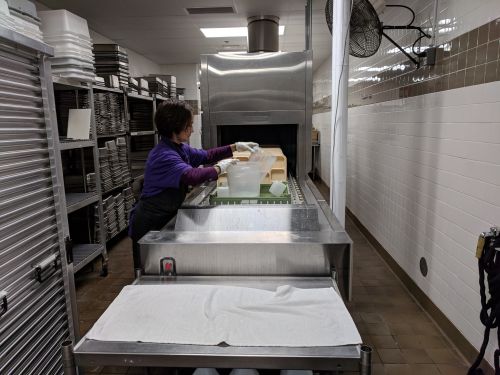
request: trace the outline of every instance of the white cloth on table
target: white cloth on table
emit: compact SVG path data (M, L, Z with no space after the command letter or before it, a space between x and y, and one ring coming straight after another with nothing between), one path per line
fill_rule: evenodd
M274 346L297 347L336 346L361 343L361 338L341 298L332 288L302 289L284 285L273 291L241 287L202 285L132 285L125 287L87 334L88 339L103 341L116 341L208 345L217 345L224 342L232 346Z

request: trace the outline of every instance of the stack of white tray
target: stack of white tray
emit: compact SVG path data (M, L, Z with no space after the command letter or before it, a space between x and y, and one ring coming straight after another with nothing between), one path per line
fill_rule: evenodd
M43 41L42 31L40 30L41 22L38 17L35 5L31 1L25 0L7 0L8 7L12 18L14 22L14 30L33 39L40 41Z
M66 10L62 9L61 10L41 11L39 15L42 21L42 29L44 36L44 41L48 44L54 47L55 56L51 61L53 74L63 77L93 82L95 78L94 57L92 51L92 42L86 20Z

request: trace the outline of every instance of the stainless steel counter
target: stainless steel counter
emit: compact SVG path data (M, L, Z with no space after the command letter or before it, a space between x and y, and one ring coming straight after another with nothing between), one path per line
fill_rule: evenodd
M157 275L161 273L161 260L167 257L175 259L177 275L198 275L301 276L319 276L334 277L344 298L350 299L350 283L352 263L351 240L332 214L330 209L310 180L299 184L302 200L300 204L280 205L250 205L208 206L208 198L214 187L213 183L199 188L188 198L175 219L162 230L149 233L141 239L141 261L144 275Z

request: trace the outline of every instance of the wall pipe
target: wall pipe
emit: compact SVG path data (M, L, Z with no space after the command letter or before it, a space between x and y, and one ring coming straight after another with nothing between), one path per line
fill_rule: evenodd
M346 170L347 166L346 155L347 148L348 96L349 53L349 25L351 10L351 0L337 0L332 2L333 6L332 45L332 99L331 103L332 107L331 120L332 127L331 134L331 153L330 176L330 206L333 212L343 227L345 226L346 184Z
M305 8L305 49L306 51L312 49L312 0L307 0L307 2Z
M432 46L435 46L436 44L436 38L437 36L439 23L438 18L438 0L435 0L434 2L433 19L432 42Z

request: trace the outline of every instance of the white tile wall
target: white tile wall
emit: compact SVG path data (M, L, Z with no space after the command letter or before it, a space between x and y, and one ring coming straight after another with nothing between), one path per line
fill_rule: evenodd
M478 318L480 306L475 244L479 233L500 222L500 81L486 84L349 109L348 172L347 205L350 209L401 266L476 348L481 345L483 328ZM424 255L429 265L429 275L424 278L419 271L419 260ZM491 349L488 360L493 359Z
M485 84L349 109L347 205L397 262L475 347L479 348L484 333L479 319L480 302L475 247L478 234L493 225L500 225L500 82ZM500 0L439 0L439 20L451 20L437 36L437 45L478 27L500 16ZM366 75L367 70L402 61L401 55L387 52L393 47L384 41L379 53L368 59L350 59L350 78ZM320 176L329 185L331 112L313 114L313 125L321 131ZM315 69L313 88L314 101L331 95L331 58ZM431 27L434 0L408 0L402 2L416 10L418 24ZM400 10L387 9L381 17L387 24L399 22L403 14ZM427 277L420 275L419 260L423 255L427 259L429 270ZM489 346L486 359L492 364L494 343ZM405 31L395 37L404 40ZM368 71L368 76L375 75L374 71Z

